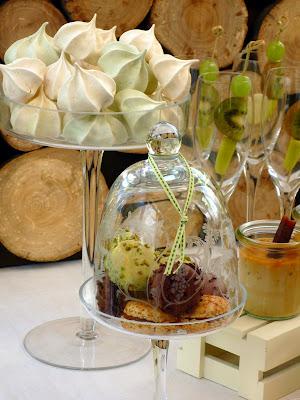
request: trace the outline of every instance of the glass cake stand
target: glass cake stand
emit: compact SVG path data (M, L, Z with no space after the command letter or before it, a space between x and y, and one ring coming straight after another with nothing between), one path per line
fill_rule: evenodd
M0 127L16 138L44 146L67 149L80 150L82 157L83 191L83 230L82 253L82 274L84 282L92 276L95 266L95 248L97 227L99 223L98 206L98 200L101 189L100 173L103 151L134 151L145 147L145 141L149 130L153 125L161 120L169 121L184 132L188 123L190 97L180 102L169 104L150 109L146 107L138 111L89 113L68 113L64 111L40 108L27 104L23 104L12 101L0 93ZM82 307L80 317L57 319L43 324L32 329L26 336L24 340L25 349L33 357L44 363L64 368L86 370L111 368L128 364L138 360L147 354L150 349L149 340L132 338L119 332L114 332L104 327L95 326L94 320L89 318Z

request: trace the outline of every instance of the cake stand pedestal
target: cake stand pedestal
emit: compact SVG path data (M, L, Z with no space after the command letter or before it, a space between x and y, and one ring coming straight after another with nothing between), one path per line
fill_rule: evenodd
M31 330L26 336L24 340L25 349L31 356L44 363L62 368L83 370L104 369L127 365L140 359L150 351L150 341L142 339L138 340L124 334L112 331L102 326L96 325L93 319L87 317L86 312L81 308L81 317L64 318L44 323ZM82 254L82 270L83 282L93 275L95 266L95 248L97 227L99 222L98 201L101 188L100 174L103 150L133 150L142 146L130 146L115 148L106 147L100 148L89 146L80 146L53 139L53 140L21 135L9 130L9 134L23 140L27 140L44 146L80 150L82 157L83 187L83 231Z

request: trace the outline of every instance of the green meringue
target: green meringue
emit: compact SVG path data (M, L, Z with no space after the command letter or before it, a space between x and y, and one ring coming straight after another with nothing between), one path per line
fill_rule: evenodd
M41 26L35 33L29 36L22 39L18 40L11 45L6 51L4 56L4 60L6 64L13 62L17 59L26 57L29 58L36 58L42 61L47 65L49 65L57 61L59 57L60 51L56 47L54 43L54 39L46 33L46 27L48 24L48 22L44 22Z
M113 42L104 46L101 52L101 55L98 61L98 66L107 74L115 80L117 87L117 92L128 88L138 90L143 92L148 88L149 78L148 66L145 59L146 50L139 52L136 47L120 42Z
M92 115L86 115L76 116L72 114L67 114L64 118L64 126L62 135L67 141L78 144L83 144L93 146L110 146L123 144L127 141L128 137L127 131L123 123L117 118L111 115L102 115L98 116Z
M114 105L122 112L124 112L124 117L130 129L130 135L132 140L139 143L146 140L150 129L158 122L163 119L162 114L164 110L159 109L166 104L166 102L154 100L142 92L132 89L126 89L119 92L115 97L115 101Z

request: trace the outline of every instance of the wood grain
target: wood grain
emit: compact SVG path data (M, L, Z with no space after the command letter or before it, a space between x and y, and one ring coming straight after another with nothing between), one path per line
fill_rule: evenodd
M81 250L82 236L82 182L81 159L79 151L45 148L28 153L16 158L5 165L0 171L0 241L9 251L18 256L33 261L56 261L72 255ZM105 179L101 176L103 188L100 204L102 208L107 189Z
M23 152L27 152L39 149L42 146L23 140L19 139L13 136L3 129L1 129L1 133L3 138L9 145L15 149Z
M274 186L266 169L264 169L261 181L257 189L257 195L254 207L255 207L254 218L255 220L264 219L279 219L279 203ZM240 225L246 222L246 184L244 176L242 175L235 191L229 201L229 210L233 223L235 229Z
M258 33L258 39L264 39L267 45L276 36L278 29L277 21L284 16L288 18L288 24L286 29L281 33L280 39L285 45L285 56L283 62L284 65L289 66L299 66L300 60L300 1L290 0L282 0L274 6L264 18ZM265 48L261 48L258 52L258 58L262 71L267 61Z
M211 57L215 38L212 32L212 28L217 25L222 25L225 31L224 35L219 39L216 53L216 57L219 65L222 68L231 64L235 56L242 48L247 31L247 9L243 0L176 0L176 7L173 0L155 0L150 15L150 21L156 25L156 34L160 42L175 56L181 58L198 58L202 60L208 57Z
M44 0L10 0L0 5L0 58L3 59L5 52L10 45L17 40L32 34L43 24L41 23L48 21L47 33L53 36L56 32L66 21L62 13L52 4L48 1Z
M72 0L62 0L61 2L66 12L72 20L90 21L95 13L97 13L97 26L102 29L109 29L116 25L117 27L116 35L119 36L126 31L134 28L141 23L151 8L153 0Z

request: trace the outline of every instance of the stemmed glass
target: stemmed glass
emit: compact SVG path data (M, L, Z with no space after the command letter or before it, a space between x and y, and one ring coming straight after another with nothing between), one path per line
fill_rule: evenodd
M264 166L265 158L265 154L261 136L261 114L263 91L263 76L257 58L257 50L252 50L248 58L246 53L240 53L235 57L232 68L233 71L238 72L242 71L252 80L253 90L252 116L253 120L251 123L251 144L249 150L248 157L245 164L244 172L246 184L247 197L246 214L247 221L251 221L254 219L255 203L255 195L257 186Z
M280 210L281 216L285 215L290 216L297 192L300 187L300 70L296 67L280 67L269 70L264 88L264 92L262 112L262 132L267 164L270 175L275 185L280 202Z
M168 120L183 129L186 125L190 99L186 98L180 102L166 104L151 110L147 109L138 111L118 112L83 113L67 113L63 111L36 107L29 105L13 102L0 93L0 127L15 137L45 146L77 150L81 150L82 156L83 190L83 233L82 256L82 273L84 281L94 274L95 262L95 245L96 231L99 221L98 200L101 189L100 171L103 151L116 150L136 150L144 147L147 134L151 125L163 119ZM24 344L28 353L37 359L48 364L71 369L97 369L114 367L127 364L142 358L149 350L149 340L134 340L126 335L111 331L104 328L96 328L94 320L90 319L82 308L81 317L65 318L45 323L31 330L25 337ZM39 126L35 133L34 126Z
M236 72L227 72L223 71L218 74L217 80L213 81L207 80L205 74L199 76L197 84L198 106L198 114L196 120L194 131L194 145L198 160L201 166L218 184L227 202L233 192L242 172L246 162L251 141L250 135L252 119L252 111L249 106L252 93L251 89L249 95L245 96L233 96L231 89L231 83L234 77L240 75Z
M171 125L161 121L151 132L148 142L149 156L147 160L135 164L125 170L116 180L109 193L98 233L96 250L97 254L97 266L94 277L83 284L80 290L80 298L90 315L102 324L117 331L129 333L134 338L148 338L152 341L155 375L155 400L167 400L166 375L169 340L204 335L225 327L239 317L245 302L245 290L239 283L237 268L237 251L233 228L222 196L209 177L198 169L189 167L179 152L180 139Z

